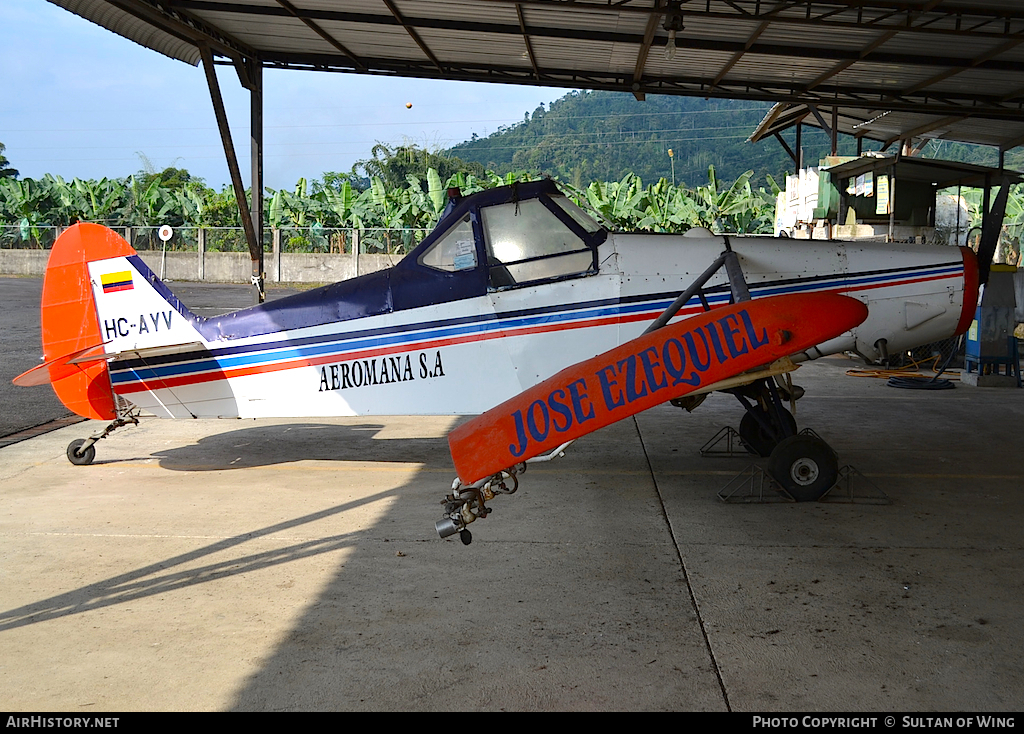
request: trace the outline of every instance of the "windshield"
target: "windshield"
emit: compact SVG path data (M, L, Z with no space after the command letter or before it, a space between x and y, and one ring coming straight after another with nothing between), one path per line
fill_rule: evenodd
M597 222L574 203L563 195L549 195L551 201L559 206L577 222L582 227L589 233L593 233L598 231L602 228Z

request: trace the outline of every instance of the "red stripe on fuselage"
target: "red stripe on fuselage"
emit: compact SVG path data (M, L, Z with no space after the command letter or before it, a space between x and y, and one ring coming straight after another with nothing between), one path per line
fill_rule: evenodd
M664 310L660 309L626 315L604 317L569 323L563 322L472 334L463 336L340 353L268 364L209 371L167 378L147 379L139 382L118 384L113 388L117 394L128 394L209 382L292 369L365 359L500 338L520 336L653 320ZM962 274L954 274L905 279L898 281L852 287L803 291L807 293L832 293L841 294L951 278L962 279ZM692 306L681 310L672 322L704 312L702 306ZM716 304L713 310L729 304Z

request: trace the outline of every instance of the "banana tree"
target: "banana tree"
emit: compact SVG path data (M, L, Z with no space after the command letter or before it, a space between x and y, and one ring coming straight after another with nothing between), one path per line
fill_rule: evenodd
M337 226L360 228L364 226L363 220L364 208L358 192L353 189L348 180L342 182L339 188L325 188L320 193L324 200L327 210L333 215L333 219Z
M708 172L708 185L697 187L690 193L695 205L692 213L694 226L703 226L715 231L747 232L755 222L761 219L765 207L771 206L766 197L757 196L752 192L749 181L754 171L747 171L735 180L731 186L725 189L720 189L720 184L712 164Z
M133 226L158 226L167 222L168 217L177 213L175 207L177 203L176 198L161 186L160 181L155 179L147 185L132 176L128 181L128 203L123 215L126 224ZM181 219L178 214L174 219Z
M596 213L609 226L616 229L634 229L641 211L640 204L644 196L641 179L629 172L620 182L592 182L584 192L589 208Z
M96 222L104 222L113 220L123 205L124 201L125 188L122 183L105 178L98 181L93 180L85 181L76 177L71 185L85 203L86 207L83 211L85 220Z
M684 190L661 178L657 183L648 187L642 200L643 214L636 223L637 229L658 232L682 232L689 228L688 221L688 213L692 206L685 194Z
M33 247L41 247L38 227L47 223L44 217L50 211L47 203L50 193L50 185L46 182L40 182L32 179L16 180L12 178L0 178L0 196L5 202L6 215L18 221L21 240Z
M353 189L349 180L344 180L338 188L327 187L318 192L316 196L322 201L323 210L332 225L337 227L361 229L364 225L363 219L365 211L364 203L358 192ZM340 254L348 249L348 233L344 231L331 236L330 250L334 251L335 247Z
M1001 246L997 249L995 261L1019 265L1021 250L1020 240L1024 229L1024 198L1022 194L1020 185L1015 185L1009 190L1003 224L1003 235L1001 239Z
M408 186L406 190L409 198L410 208L406 221L408 226L423 228L431 228L438 221L446 203L446 193L436 169L430 168L427 172L427 189L424 193L422 181L416 176L410 173L407 177Z

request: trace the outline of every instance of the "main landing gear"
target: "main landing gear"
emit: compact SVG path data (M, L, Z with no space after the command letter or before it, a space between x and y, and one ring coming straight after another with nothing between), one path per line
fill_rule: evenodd
M796 502L816 501L835 485L839 476L838 456L828 444L817 436L802 434L788 437L779 443L769 456L768 473Z
M740 438L752 454L768 458L767 474L788 494L797 502L818 500L835 485L839 475L838 455L821 437L808 433L798 433L793 414L782 405L783 398L787 398L792 406L803 393L802 389L789 383L780 386L772 379L764 379L731 391L743 405L746 411L739 425Z
M740 421L738 432L742 440L751 452L760 457L768 457L781 440L797 433L797 424L792 414L784 408L780 409L777 416L755 404L747 409Z
M115 430L126 425L138 425L140 412L136 410L127 410L113 421L102 431L86 439L76 439L69 443L67 450L67 458L73 465L87 465L93 462L96 454L95 443L101 439L106 437Z

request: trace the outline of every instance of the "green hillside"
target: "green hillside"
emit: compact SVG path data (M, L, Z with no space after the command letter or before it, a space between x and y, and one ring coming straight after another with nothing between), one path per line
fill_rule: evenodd
M707 182L708 165L714 165L719 178L730 182L749 169L754 171L753 185L765 185L765 173L777 177L794 169L791 159L775 139L754 144L745 141L772 105L765 103L651 95L642 103L629 94L574 91L524 116L524 121L501 129L486 138L477 137L453 147L448 153L464 160L477 162L500 174L519 169L549 175L581 187L592 181L620 180L630 171L651 184L662 177L672 181L673 172L668 150L673 149L676 184L695 185ZM827 152L828 140L824 132L804 128L805 160L815 160Z
M794 172L793 162L775 138L756 143L745 142L771 105L767 103L651 95L643 103L626 93L574 91L525 115L523 120L484 138L475 137L450 149L449 154L502 174L516 170L552 176L580 187L594 181L619 181L630 172L649 184L663 177L671 182L673 175L668 149L673 149L676 184L690 186L706 183L709 165L714 165L720 181L732 181L749 169L753 171L752 186L766 186L766 173L784 186L783 174ZM922 151L922 156L995 166L999 160L995 148L935 140ZM829 138L823 131L806 125L803 130L805 161L812 165L829 152ZM1024 147L1007 153L1006 167L1017 170L1024 166ZM839 154L850 155L856 153L856 142L848 136L840 136ZM791 148L796 146L792 129L783 136ZM864 150L877 149L880 145L868 140Z

